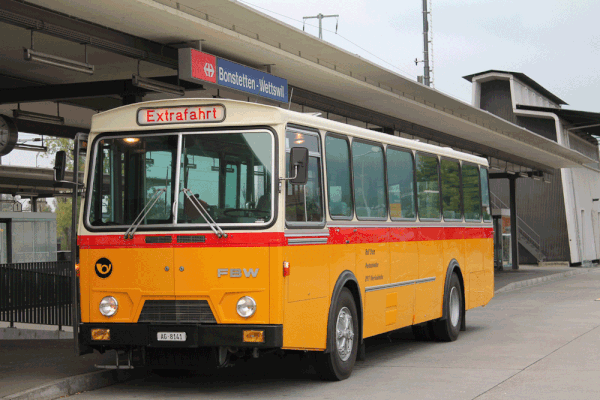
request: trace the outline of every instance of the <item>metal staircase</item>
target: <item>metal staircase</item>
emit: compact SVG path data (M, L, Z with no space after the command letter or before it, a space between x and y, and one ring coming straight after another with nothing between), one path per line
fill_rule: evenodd
M547 256L542 252L540 242L541 240L539 235L521 218L517 216L518 222L518 242L537 259L538 263L543 262ZM511 208L491 192L491 200L492 208L503 208L507 209Z

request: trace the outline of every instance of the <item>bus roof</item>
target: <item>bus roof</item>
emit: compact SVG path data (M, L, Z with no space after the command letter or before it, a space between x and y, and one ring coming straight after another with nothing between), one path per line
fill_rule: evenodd
M183 98L177 99L161 100L137 103L116 108L92 116L91 135L106 132L114 132L151 131L224 126L272 126L290 123L354 137L436 154L488 166L488 162L486 158L481 157L458 151L451 148L428 144L415 140L403 138L323 118L314 113L301 113L274 106L228 99L198 98ZM150 109L154 110L178 107L183 108L191 107L224 106L224 119L219 121L185 122L180 122L153 124L138 124L138 112Z

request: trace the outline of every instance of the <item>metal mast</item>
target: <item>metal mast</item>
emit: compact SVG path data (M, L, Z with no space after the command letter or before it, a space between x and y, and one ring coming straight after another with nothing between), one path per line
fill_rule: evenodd
M339 15L324 15L320 13L318 15L314 16L303 17L304 23L307 19L311 19L316 18L319 20L319 39L323 39L322 32L322 19L325 18L334 17L339 18ZM338 25L336 21L336 34L337 32ZM304 24L303 26L303 31L304 29Z
M426 86L430 86L430 78L429 55L429 45L428 34L429 28L428 23L427 0L423 0L423 31L424 53L424 61L423 59L424 67L424 83Z

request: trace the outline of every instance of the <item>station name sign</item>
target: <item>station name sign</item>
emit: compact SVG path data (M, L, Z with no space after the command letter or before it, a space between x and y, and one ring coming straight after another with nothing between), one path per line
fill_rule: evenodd
M222 105L205 105L203 106L186 106L162 108L142 108L138 110L137 121L139 125L156 125L182 123L222 122L225 118L225 107Z
M288 87L286 79L280 78L262 71L248 67L190 48L179 49L179 79L200 83L211 83L253 95L262 97L284 103L288 103Z

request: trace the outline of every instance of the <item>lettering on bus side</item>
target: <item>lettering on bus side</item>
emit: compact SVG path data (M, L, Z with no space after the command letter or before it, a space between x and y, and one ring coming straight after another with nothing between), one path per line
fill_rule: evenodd
M239 269L232 269L222 268L217 270L217 274L218 278L224 276L228 276L232 278L239 278L244 276L247 278L256 278L259 272L259 268L253 269L252 268L246 269L247 268Z

